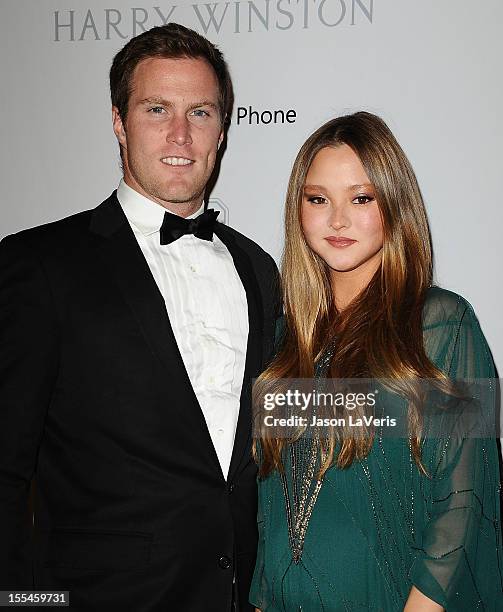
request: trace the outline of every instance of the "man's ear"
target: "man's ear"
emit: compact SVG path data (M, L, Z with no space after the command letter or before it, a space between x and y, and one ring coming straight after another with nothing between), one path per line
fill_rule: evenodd
M112 114L113 130L115 134L120 145L127 148L127 140L126 133L122 119L120 115L117 107L112 106Z

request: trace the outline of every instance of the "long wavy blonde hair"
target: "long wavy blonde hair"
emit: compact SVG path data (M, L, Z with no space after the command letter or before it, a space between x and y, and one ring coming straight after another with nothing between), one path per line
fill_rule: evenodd
M282 263L282 277L286 330L281 349L255 385L255 394L262 395L273 382L285 378L311 378L314 374L314 364L336 335L337 343L328 374L332 378L371 378L388 379L392 388L408 399L408 428L412 453L419 468L425 473L421 460L421 426L420 394L417 383L418 378L436 379L442 388L449 389L445 375L428 360L423 344L422 314L426 293L432 282L432 254L429 228L425 208L415 175L404 152L383 120L366 111L330 120L312 134L300 149L291 172L286 199L285 216L285 244ZM374 188L383 224L382 262L368 285L341 313L335 305L328 265L308 245L302 229L301 212L303 189L308 171L317 153L325 147L337 147L343 144L348 145L358 156ZM342 435L333 435L322 452L319 478L334 464L344 469L369 454L373 441L373 434L362 435L353 428L344 428ZM282 470L282 451L292 441L264 435L260 440L260 454L256 440L254 448L261 478L274 470Z

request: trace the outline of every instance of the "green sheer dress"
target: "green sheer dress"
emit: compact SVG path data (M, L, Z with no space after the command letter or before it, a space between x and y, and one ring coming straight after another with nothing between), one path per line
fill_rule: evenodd
M503 565L500 514L500 485L498 451L495 437L458 437L430 438L424 441L422 459L430 477L421 474L411 456L408 439L376 436L368 458L344 470L333 467L328 470L320 488L305 532L301 557L295 561L289 537L285 495L281 478L276 472L259 482L259 549L249 601L264 612L353 612L367 610L389 612L403 610L412 585L450 612L503 611L502 571ZM436 287L429 290L423 315L424 341L429 358L452 379L494 379L495 373L490 352L471 306L460 296ZM496 384L493 380L493 400L496 395Z

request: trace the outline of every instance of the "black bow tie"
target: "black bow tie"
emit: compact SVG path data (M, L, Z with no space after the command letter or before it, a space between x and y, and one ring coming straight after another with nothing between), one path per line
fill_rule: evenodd
M164 219L160 231L160 245L170 244L175 241L183 235L192 234L201 239L209 241L213 241L213 234L215 223L220 211L216 211L208 208L205 212L193 219L187 219L168 212L164 213Z

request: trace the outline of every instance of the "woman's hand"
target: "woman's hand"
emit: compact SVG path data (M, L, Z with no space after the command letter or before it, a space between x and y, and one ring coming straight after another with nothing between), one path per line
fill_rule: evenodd
M444 608L426 596L414 586L413 586L410 592L408 599L404 608L404 612L444 612Z

